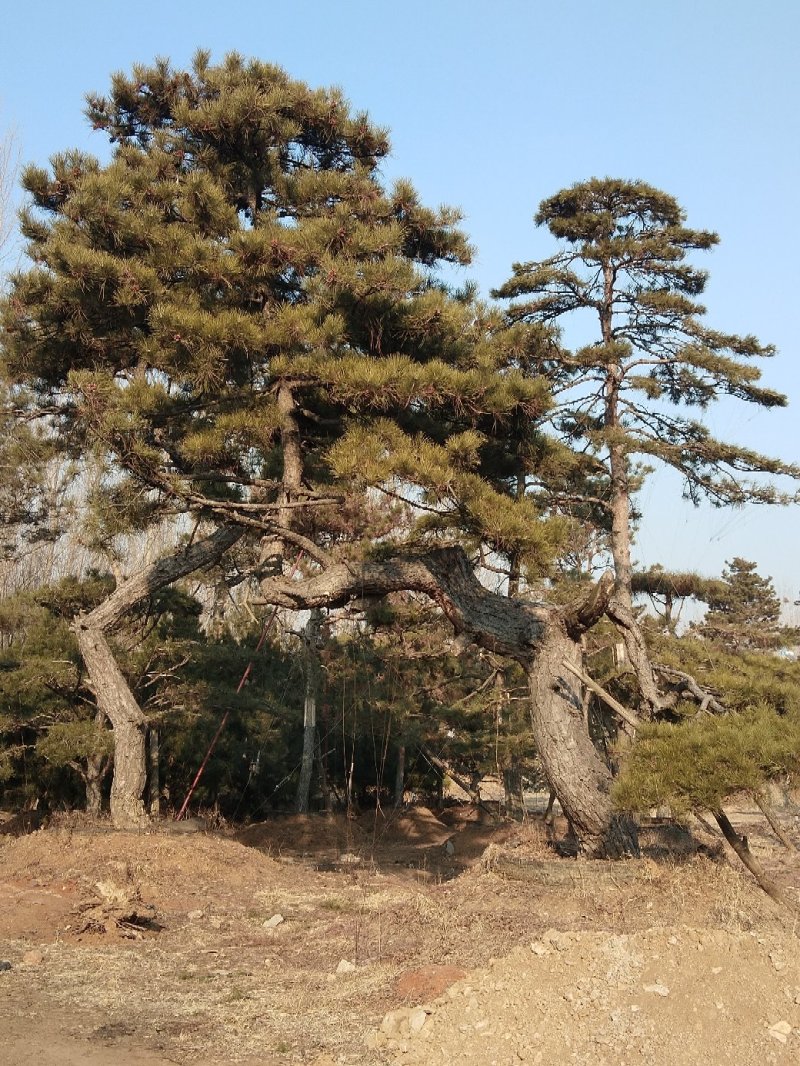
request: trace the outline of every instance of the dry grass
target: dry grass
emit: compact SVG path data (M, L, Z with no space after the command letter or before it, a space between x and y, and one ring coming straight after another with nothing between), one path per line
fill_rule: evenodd
M36 940L44 945L45 962L34 975L17 966L7 975L13 1002L28 1003L42 1011L69 1011L76 1032L95 1040L134 1041L187 1065L202 1055L206 1061L311 1062L322 1052L354 1063L371 1061L362 1039L400 999L394 989L402 972L435 963L478 968L541 936L545 930L621 932L685 925L733 930L769 929L786 934L785 919L747 877L714 854L698 854L658 828L644 832L646 858L633 864L578 863L556 859L540 822L533 820L495 832L477 824L457 832L455 877L420 877L420 870L391 861L395 853L385 844L382 864L357 864L344 871L318 872L313 853L303 860L283 842L281 861L226 836L111 833L97 827L62 826L0 845L0 928L14 961ZM132 945L109 935L75 935L75 910L87 887L106 879L131 885L154 908L162 930ZM568 872L558 884L533 884L510 880L496 873L500 856ZM25 893L34 894L31 924L1 927L24 912ZM312 822L306 821L299 845L307 853L313 844ZM330 824L319 819L316 831L325 849L330 843ZM419 845L419 867L430 866L430 845ZM335 973L342 958L356 964L353 973ZM270 930L263 923L278 912L285 922ZM409 844L405 838L394 845L404 857ZM421 829L432 835L426 815Z

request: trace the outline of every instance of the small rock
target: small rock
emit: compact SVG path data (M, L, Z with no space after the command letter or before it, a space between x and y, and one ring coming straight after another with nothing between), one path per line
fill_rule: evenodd
M262 923L264 929L273 929L275 928L284 922L284 918L281 914L277 913Z
M42 964L44 957L42 951L34 949L35 950L30 950L24 953L22 957L22 963L31 966L37 966Z
M711 971L713 975L717 975L722 972L723 967L719 966L714 966Z
M531 951L536 955L541 957L549 954L549 949L543 944L539 941L536 941L531 944Z
M356 966L348 960L342 959L337 966L335 972L338 974L342 974L354 972L356 970Z
M671 990L662 984L656 983L655 984L645 985L644 987L644 991L650 993L663 997L669 996Z
M426 1022L428 1016L425 1010L420 1007L411 1011L408 1020L409 1029L412 1034L417 1033L422 1029Z
M0 960L0 972L12 970L12 966L11 962L4 960Z
M769 1026L769 1034L782 1043L786 1043L789 1035L792 1033L792 1026L783 1019Z
M409 1033L410 1029L409 1020L411 1012L408 1008L398 1008L387 1013L382 1020L381 1025L381 1032L389 1039L399 1039Z
M201 910L193 910L187 913L187 917L191 920L198 920L204 918L204 912Z

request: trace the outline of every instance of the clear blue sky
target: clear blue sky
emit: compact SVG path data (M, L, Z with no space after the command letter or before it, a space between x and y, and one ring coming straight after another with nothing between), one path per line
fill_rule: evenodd
M800 294L798 288L800 157L800 4L795 0L677 0L660 4L643 0L424 0L312 0L237 2L42 0L34 6L13 2L4 10L0 48L0 130L15 127L24 160L42 162L57 149L79 146L103 155L104 143L82 119L83 93L107 88L110 72L162 55L185 65L197 47L208 47L217 59L230 49L281 64L293 75L315 85L339 84L354 105L391 130L393 153L385 175L411 177L426 202L459 205L478 257L468 272L485 294L509 275L511 261L543 257L553 250L545 233L535 231L531 217L542 198L591 175L642 178L679 198L693 227L718 230L722 244L696 262L712 272L706 301L710 326L756 336L779 347L779 357L765 365L765 382L790 396L789 411L759 414L741 405L722 405L708 416L714 433L765 452L800 462ZM636 551L639 562L717 573L734 554L758 561L760 572L772 576L781 595L800 600L800 566L797 561L800 510L752 509L730 512L684 506L674 477L658 474L641 495L645 513Z

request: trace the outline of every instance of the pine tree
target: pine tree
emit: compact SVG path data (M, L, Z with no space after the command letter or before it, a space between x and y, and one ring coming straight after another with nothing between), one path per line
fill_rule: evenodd
M87 116L115 145L108 165L76 151L54 156L49 168L27 167L22 179L31 201L21 223L32 265L14 276L3 309L3 356L14 387L70 454L91 450L109 466L101 517L110 532L140 529L178 510L223 531L115 592L115 604L77 625L77 632L105 708L132 754L126 763L117 756L114 798L120 820L141 821L141 804L134 797L144 782L141 715L115 664L101 626L116 625L132 598L213 561L248 529L260 543L251 549L254 566L266 574L297 550L320 565L329 560L343 508L371 509L362 487L369 482L425 505L439 529L465 529L501 552L524 554L546 567L558 534L526 500L516 505L481 477L482 419L497 427L512 417L532 418L548 404L545 385L508 368L505 353L492 343L468 293L451 295L435 275L439 263L467 263L471 254L454 211L425 209L407 181L385 190L378 175L389 141L365 114L353 114L337 91L311 90L276 67L232 55L216 67L200 52L190 73L174 70L166 61L115 76L109 97L90 96Z
M708 609L702 621L693 628L708 639L731 651L753 650L775 648L791 639L792 633L781 628L780 621L781 605L770 578L763 578L757 572L755 563L736 557L728 563L721 580L713 583L705 596Z
M554 351L543 368L554 388L556 403L549 417L558 438L589 451L602 466L606 484L591 502L606 514L617 584L610 611L622 631L641 686L643 702L652 712L660 700L632 607L631 578L632 498L646 472L636 458L655 459L676 469L683 476L686 496L696 502L704 496L719 506L751 502L776 503L792 498L752 474L800 476L798 468L740 446L716 440L703 423L689 416L692 408L702 412L715 400L727 395L768 409L786 404L785 397L757 384L761 373L753 362L775 353L751 336L741 337L712 330L701 321L705 308L698 302L708 276L685 261L689 252L707 250L718 242L715 233L685 227L685 214L674 198L642 182L594 178L558 193L542 203L534 220L565 245L564 250L543 261L514 264L513 277L494 294L514 301L507 312L511 323L553 324L578 312L589 311L598 321L597 340L573 352Z

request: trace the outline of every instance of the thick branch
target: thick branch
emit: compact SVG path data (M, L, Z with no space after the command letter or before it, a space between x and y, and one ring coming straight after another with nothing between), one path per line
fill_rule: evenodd
M301 583L278 577L262 584L262 592L266 601L297 610L328 606L341 606L354 599L403 591L414 591L426 594L438 604L457 632L466 634L480 646L522 661L528 661L532 652L540 645L548 625L560 613L558 608L498 595L486 589L477 579L463 549L456 546L431 550L423 554L397 556L388 560L366 560L360 563L337 563ZM603 611L611 582L604 581L594 588L584 603L571 607L566 615L571 633L584 631Z
M244 531L241 527L231 525L221 527L209 536L156 561L132 577L122 582L106 600L92 611L76 620L75 628L107 631L117 625L128 611L144 598L179 579L217 562L243 535Z
M598 696L625 722L634 730L641 728L641 721L595 681L574 665L565 660L563 666L581 681L584 685Z
M654 672L669 681L678 682L681 696L689 696L699 704L701 710L717 714L726 714L726 708L715 697L711 692L705 689L689 674L667 665L652 663Z

